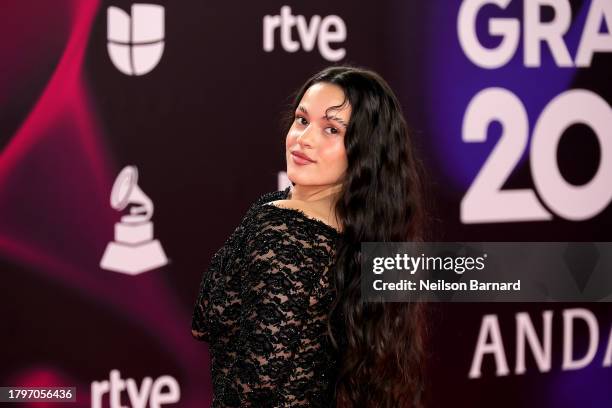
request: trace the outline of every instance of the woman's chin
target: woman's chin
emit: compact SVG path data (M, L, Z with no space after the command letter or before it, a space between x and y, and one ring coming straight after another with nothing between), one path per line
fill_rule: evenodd
M289 180L295 183L300 183L298 182L303 181L303 174L297 169L296 169L292 166L288 166L287 171L287 176Z
M290 172L287 173L287 177L292 184L302 185L306 185L310 184L309 178L303 177L304 176Z

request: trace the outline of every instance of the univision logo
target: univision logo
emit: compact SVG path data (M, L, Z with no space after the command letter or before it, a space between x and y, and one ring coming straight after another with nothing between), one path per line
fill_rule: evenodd
M164 6L149 4L133 4L131 10L131 16L118 7L110 6L107 10L107 36L108 42L107 47L110 58L116 68L126 75L144 75L154 69L161 59L164 48Z

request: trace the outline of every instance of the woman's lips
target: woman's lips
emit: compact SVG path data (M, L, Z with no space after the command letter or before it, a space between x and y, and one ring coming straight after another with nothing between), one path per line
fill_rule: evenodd
M299 165L304 165L313 163L315 163L311 160L306 159L299 155L294 152L292 152L291 155L294 162L295 163Z

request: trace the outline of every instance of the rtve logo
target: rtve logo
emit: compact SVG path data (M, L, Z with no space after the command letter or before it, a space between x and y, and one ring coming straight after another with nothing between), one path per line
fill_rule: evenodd
M329 15L323 18L315 14L308 23L303 15L292 16L291 8L285 5L281 7L280 15L266 15L263 19L263 49L267 52L273 51L275 47L275 33L277 29L280 33L280 43L283 50L292 53L298 51L302 47L305 51L309 52L313 49L316 41L320 55L328 61L339 61L347 54L345 48L331 49L330 43L345 42L347 34L346 23L338 15ZM294 41L292 27L297 27L298 41Z
M113 6L107 8L107 26L108 52L111 60L117 69L127 75L143 75L154 69L161 59L164 48L164 7L151 4L132 4L131 16L121 9Z

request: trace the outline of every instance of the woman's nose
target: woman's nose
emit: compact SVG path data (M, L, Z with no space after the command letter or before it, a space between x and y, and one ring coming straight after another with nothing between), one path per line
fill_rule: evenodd
M313 126L309 125L299 134L298 135L297 139L298 143L302 146L312 146L312 127Z

